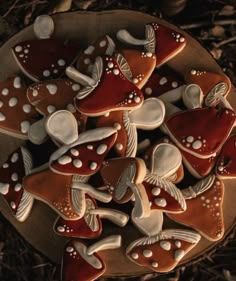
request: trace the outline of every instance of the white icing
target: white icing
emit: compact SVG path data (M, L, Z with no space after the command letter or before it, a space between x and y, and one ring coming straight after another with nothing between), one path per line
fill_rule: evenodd
M135 103L140 103L141 102L141 98L139 96L135 96L134 99Z
M137 258L138 260L139 256L138 254L134 252L134 253L131 254L131 257L136 260Z
M72 113L75 113L76 111L76 109L74 105L72 104L68 104L66 107L66 109Z
M197 71L195 70L191 70L191 72L189 72L193 75L196 75Z
M7 96L9 93L9 89L5 88L2 90L2 95L5 96Z
M166 77L162 77L159 82L160 85L163 85L168 82L167 78Z
M99 44L100 47L105 47L106 45L106 41L104 40L102 40Z
M36 89L33 89L32 95L35 97L38 96L39 93L38 92Z
M0 103L0 109L3 105L3 102L1 100Z
M72 158L70 156L64 155L65 156L61 156L58 160L58 163L62 165L65 165L72 162Z
M49 77L50 75L50 71L48 70L44 70L43 73L44 78L45 77Z
M156 262L152 262L152 267L157 268L158 267L158 263Z
M129 118L131 123L135 125L136 127L141 129L148 130L154 129L160 126L164 120L165 112L165 108L164 103L160 100L156 98L150 98L145 100L142 106L138 109L134 110L129 113ZM141 100L138 96L139 100L139 101Z
M91 162L90 167L91 170L96 170L98 165L97 164L96 162Z
M66 249L66 250L68 253L72 253L74 250L74 248L70 246L69 245Z
M161 190L159 187L155 187L152 189L152 193L154 196L158 196L160 194Z
M22 189L22 185L19 183L17 183L14 187L14 191L18 192L19 191Z
M145 89L145 93L148 95L151 95L152 93L152 89L150 87L146 87Z
M58 226L57 229L57 231L62 233L65 232L65 227L61 226Z
M13 202L10 202L10 205L13 210L14 208L15 210L16 206L15 202L11 201Z
M108 62L108 66L109 68L113 68L114 66L113 62Z
M178 87L178 83L174 81L175 82L171 82L173 83L171 84L173 88L174 88Z
M59 66L64 66L65 64L65 60L61 59L59 59L57 63L58 63Z
M3 166L3 168L8 168L9 166L9 164L8 163L4 163Z
M90 64L91 60L89 58L85 58L84 60L84 64L88 64L86 65Z
M18 174L17 173L13 173L11 176L11 180L13 181L17 181L18 179Z
M88 48L84 50L84 54L90 55L94 52L95 48L94 46L89 46Z
M160 207L166 207L167 203L165 199L166 198L156 198L154 201L155 205L159 206Z
M93 145L87 145L87 149L92 150L93 150Z
M36 36L40 39L45 39L50 38L54 31L54 22L52 18L50 16L46 15L39 15L35 20L33 25L33 29ZM29 46L28 44L27 46Z
M24 104L23 107L23 111L26 113L30 113L31 109L31 105L29 104Z
M16 89L21 88L21 78L19 77L15 77L14 82L13 80L13 84L14 88L18 88Z
M12 107L16 106L18 102L18 99L15 97L11 97L13 98L10 98L9 102L9 106Z
M0 112L0 121L5 121L6 120L6 116L4 114Z
M186 41L185 40L185 38L184 37L180 37L179 41L182 42Z
M0 192L2 195L6 195L9 191L9 189L10 185L7 183L0 183Z
M22 121L21 124L21 132L25 134L26 133L27 133L30 127L30 122L28 121Z
M151 250L144 250L143 252L143 256L147 258L151 257L153 254Z
M171 248L171 243L168 241L160 241L160 247L164 250L169 251Z
M119 69L115 68L113 71L113 74L118 75L120 73Z
M174 256L175 261L179 261L178 262L184 257L185 253L185 251L181 249L179 249L175 251Z
M73 92L74 91L78 91L80 89L80 85L78 84L73 84L72 87Z
M28 49L24 49L24 53L27 54L29 53L29 50Z
M55 106L52 105L48 105L47 108L48 113L53 113L55 110L56 112L56 110Z
M100 155L104 154L105 153L107 149L107 145L106 144L103 144L99 145L96 151L97 154Z
M121 143L117 143L115 146L118 151L119 149L119 151L123 149L123 145Z
M175 240L175 244L177 248L180 248L182 244L181 243L181 242L177 240L176 242Z
M46 87L51 95L55 95L57 91L57 85L53 84L48 84Z
M77 168L81 168L82 166L82 161L80 159L77 159L73 160L73 165Z
M121 125L118 123L114 123L113 126L116 130L120 130L121 129Z
M188 141L186 142L192 143L194 141L194 137L192 136L188 136L186 140Z
M70 151L71 154L75 156L79 156L79 151L76 149L72 148Z
M21 52L23 48L21 48L23 47L19 45L15 47L15 51L17 52Z
M13 163L17 162L19 158L19 155L16 151L15 154L14 152L11 158L11 162Z
M133 83L136 84L140 81L136 78L133 78Z
M192 147L193 149L197 149L196 150L201 148L202 146L202 142L199 140L197 140L193 142Z
M150 52L146 52L146 56L148 57L152 57L154 55Z

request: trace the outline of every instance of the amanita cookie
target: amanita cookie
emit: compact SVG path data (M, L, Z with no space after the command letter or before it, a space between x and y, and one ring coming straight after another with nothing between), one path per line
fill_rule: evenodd
M215 171L217 177L221 179L234 178L236 177L236 135L234 134L229 137L226 141L222 148L217 161Z
M151 98L144 101L143 105L138 109L131 111L118 111L112 112L108 115L98 117L96 121L96 126L99 127L111 126L117 129L117 138L115 143L114 148L118 156L125 157L135 157L137 152L138 138L137 129L147 130L151 130L156 128L160 126L164 120L165 112L165 107L162 101L155 98Z
M80 219L84 215L86 208L86 202L85 198L86 194L88 194L95 198L104 202L108 202L112 199L108 194L98 191L88 184L86 184L87 178L80 177L75 175L67 176L59 174L53 172L49 169L45 169L39 170L23 178L23 183L24 189L32 195L36 199L42 201L48 205L64 219L67 220L76 220ZM47 188L50 186L51 188Z
M76 63L76 68L81 72L85 74L90 74L92 70L94 62L97 57L107 55L112 56L115 50L115 44L111 37L107 35L104 35L95 40L92 44L87 47L79 56Z
M215 73L199 70L195 70L193 69L184 75L185 81L189 84L195 84L199 85L202 90L202 91L204 98L204 104L207 106L215 106L219 101L219 95L224 96L226 96L229 92L231 88L231 83L228 77L225 75Z
M62 281L91 281L96 279L103 275L106 269L106 265L102 259L97 252L104 250L111 249L119 248L121 245L121 235L111 235L89 246L86 246L85 242L81 240L70 240L66 245L62 261L61 276Z
M28 138L27 134L31 125L41 117L27 99L26 94L26 88L23 83L20 77L16 76L4 81L0 83L0 131L6 134L19 138L26 139Z
M140 266L144 266L154 271L159 272L166 272L170 271L176 267L176 266L189 251L197 245L201 238L199 234L193 231L178 229L170 229L166 230L163 230L160 234L149 237L144 237L136 240L129 245L126 250L126 254L129 259Z
M224 183L219 179L213 175L209 175L209 176L203 179L193 186L183 190L182 191L186 201L187 208L185 212L181 214L167 214L170 218L177 222L191 227L200 232L202 236L211 241L215 241L219 240L223 237L224 233L224 223L223 212L222 205L223 207L224 189ZM196 210L197 210L200 215L196 215Z
M59 216L54 225L54 231L58 234L66 237L83 238L97 238L102 234L103 228L101 219L107 219L119 226L124 227L127 223L129 219L129 216L122 212L114 209L104 208L98 207L96 201L90 196L86 195L86 209L83 217L78 220L73 221L69 220L65 220Z
M30 153L25 147L20 147L12 153L9 156L7 160L0 169L0 193L11 210L17 220L21 222L25 221L29 215L31 211L33 204L33 198L28 192L23 189L22 183L22 179L28 174L29 174L33 166L32 158Z
M156 66L158 67L165 63L182 51L186 44L186 40L184 35L178 32L177 32L170 28L160 24L153 22L145 25L145 39L142 40L134 38L128 31L123 29L118 31L117 38L121 41L134 45L140 45L144 46L144 50L151 53L156 55Z

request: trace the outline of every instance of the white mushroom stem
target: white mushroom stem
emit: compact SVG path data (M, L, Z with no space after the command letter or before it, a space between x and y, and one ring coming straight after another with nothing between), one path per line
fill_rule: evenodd
M71 79L79 83L84 86L92 86L96 85L97 81L96 81L92 78L88 76L83 74L80 72L75 68L71 66L70 66L66 68L66 75Z
M137 150L137 154L138 154L146 150L151 144L150 140L148 139L144 139L144 140L138 143Z
M92 255L97 252L104 250L111 249L115 249L120 247L121 245L121 236L119 235L111 235L95 243L88 247L87 248L87 255Z
M138 184L136 185L131 182L127 182L127 186L130 187L133 193L135 199L134 204L133 213L134 217L139 218L148 217L150 214L150 208L149 201L145 188L142 184Z
M165 104L166 115L165 113L165 119L166 119L176 113L181 111L182 110L178 107L172 104L172 103L167 102L163 104Z
M138 39L132 36L127 30L123 29L122 29L118 31L116 35L117 39L121 41L122 42L129 43L133 45L145 45L149 43L149 40L146 40Z
M90 214L97 215L99 215L101 218L110 220L111 221L115 224L116 224L122 227L126 225L129 219L129 216L126 214L120 211L112 209L100 208L96 208L98 209L94 209L90 210Z
M28 137L31 142L38 145L43 143L48 139L48 135L45 128L46 118L47 117L44 117L39 120L31 125L28 132Z
M187 85L181 85L181 86L175 89L170 90L166 92L159 96L157 97L165 103L174 103L180 100L182 96L182 93L186 86Z
M224 96L223 96L219 93L217 93L216 96L218 99L219 97L220 103L224 108L228 108L229 109L234 110L230 104Z
M85 183L79 182L73 182L72 187L72 189L78 189L83 191L92 197L102 202L107 203L111 201L112 200L112 196L110 194L103 192L101 192L90 185Z

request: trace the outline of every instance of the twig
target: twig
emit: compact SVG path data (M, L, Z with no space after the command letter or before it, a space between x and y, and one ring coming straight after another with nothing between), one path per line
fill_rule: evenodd
M20 0L15 0L15 1L12 5L8 10L2 17L3 18L7 17L15 7Z
M49 1L45 0L40 0L42 1L38 0L34 0L28 3L22 4L15 6L15 9L18 9L31 6L37 4L35 5L41 4L45 4Z
M218 43L213 43L213 46L217 48L221 47L222 46L231 42L236 41L236 36L234 36L230 38L222 41Z
M212 21L212 22L207 21L203 21L190 24L182 25L180 27L181 29L185 29L185 30L198 28L207 26L212 25L236 25L236 20L220 20L216 21Z

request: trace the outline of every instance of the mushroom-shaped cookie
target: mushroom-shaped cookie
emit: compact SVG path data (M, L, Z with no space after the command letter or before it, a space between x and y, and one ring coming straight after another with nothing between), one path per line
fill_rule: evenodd
M22 181L23 177L30 173L33 165L31 155L27 149L23 147L21 147L16 150L9 156L7 160L0 169L0 193L3 197L13 213L16 219L21 222L25 221L29 215L33 204L33 198L28 192L23 189L22 185Z
M145 164L143 160L139 158L130 158L118 158L110 159L104 162L101 168L100 173L106 186L101 189L104 189L111 193L112 197L114 201L120 204L128 202L134 195L135 202L133 212L133 216L138 218L145 217L149 216L150 210L149 202L144 186L140 183L142 182L146 172L146 168Z
M141 107L143 100L143 94L132 82L128 80L122 72L122 70L117 60L112 57L106 56L102 58L97 56L92 73L92 78L82 74L72 67L67 68L66 74L72 79L80 83L86 85L79 90L75 100L75 106L81 113L90 116L98 116L103 115L111 111L124 110L132 110Z
M209 175L209 176L203 179L193 186L183 190L182 191L186 201L187 208L185 212L181 214L167 214L170 218L179 223L190 226L199 232L207 239L211 241L215 241L219 240L223 237L224 233L224 227L223 208L222 210L224 191L224 186L223 182L213 175ZM196 215L196 209L199 214L200 215Z
M155 68L156 64L156 58L155 54L148 52L142 52L137 50L131 49L122 49L124 50L120 50L118 54L116 54L116 58L119 63L120 66L124 75L130 80L140 89L145 85L152 73Z
M164 120L165 112L165 107L162 101L158 99L154 98L149 99L145 100L141 108L131 111L120 111L112 112L107 116L102 116L98 117L96 123L97 127L111 126L117 129L117 138L114 147L118 155L122 157L126 156L129 157L134 157L136 156L138 141L137 129L150 130L154 129L160 126Z
M139 45L144 46L145 51L156 55L156 66L158 67L165 63L182 51L186 44L186 40L183 34L177 32L171 28L157 23L145 24L145 39L142 40L134 38L127 30L123 29L118 31L117 38L121 41L134 45Z
M104 250L120 248L121 244L121 235L111 235L89 246L86 246L85 243L80 240L72 240L66 245L62 261L62 271L61 269L62 277L62 281L92 281L100 277L104 273L106 269L106 265L102 259L97 253L98 252Z
M79 174L80 175L89 176L97 172L101 166L106 156L113 145L115 141L117 136L117 132L114 128L108 127L104 127L102 128L93 129L82 133L79 135L77 140L72 143L65 145L61 147L52 154L50 158L50 169L55 172L65 175Z
M202 91L204 98L204 104L207 106L215 106L218 102L219 104L220 96L226 96L229 92L231 88L231 83L229 79L226 75L204 71L194 70L192 70L187 73L184 75L185 80L188 84L193 83L199 85Z
M189 84L185 86L182 92L182 98L185 105L188 109L193 109L202 107L203 99L203 94L201 88L196 84Z
M165 102L169 102L173 103L181 99L182 91L184 87L184 83L178 75L172 69L164 67L164 70L160 69L160 71L156 71L152 73L152 74L145 85L142 90L144 95L144 99L151 97L157 97L161 99Z
M178 112L166 119L163 125L164 129L170 137L175 144L181 149L199 158L209 158L216 155L217 152L221 147L228 137L234 125L236 117L235 118L235 113L232 109L228 108L223 108L217 109L213 107L207 107L205 108L201 108L183 111Z
M104 202L108 202L111 200L111 196L106 193L98 191L90 185L85 183L88 179L88 178L75 175L71 176L67 176L55 173L50 170L46 168L42 170L38 168L38 171L34 172L23 179L23 183L24 189L30 193L35 199L42 201L47 204L59 214L63 219L68 220L77 220L81 218L84 214L86 209L86 202L85 197L87 193L94 198L100 201Z
M136 263L141 266L144 266L154 271L161 272L167 272L172 270L191 249L195 247L200 240L201 236L197 233L193 231L186 230L180 229L167 229L169 230L164 230L159 234L154 236L148 237L144 237L136 240L130 244L126 250L126 254L130 260Z
M236 176L236 135L234 134L229 137L224 144L217 161L215 172L218 178L223 179L231 178L235 178Z
M112 56L114 52L115 48L115 44L111 37L107 35L103 35L105 36L100 37L97 39L90 45L80 54L76 63L76 68L81 72L86 74L90 74L93 67L94 62L97 57L107 55Z
M32 123L39 119L39 115L37 112L29 103L26 96L26 87L22 83L21 77L16 76L8 79L0 83L0 131L18 138L26 139L28 138L27 134L30 127Z
M83 238L96 238L100 236L102 232L103 228L101 219L107 219L121 227L125 226L129 220L129 216L122 212L114 209L105 208L101 208L97 206L96 201L90 196L86 195L86 209L83 217L75 221L65 220L59 216L54 225L54 231L59 235L68 237Z

